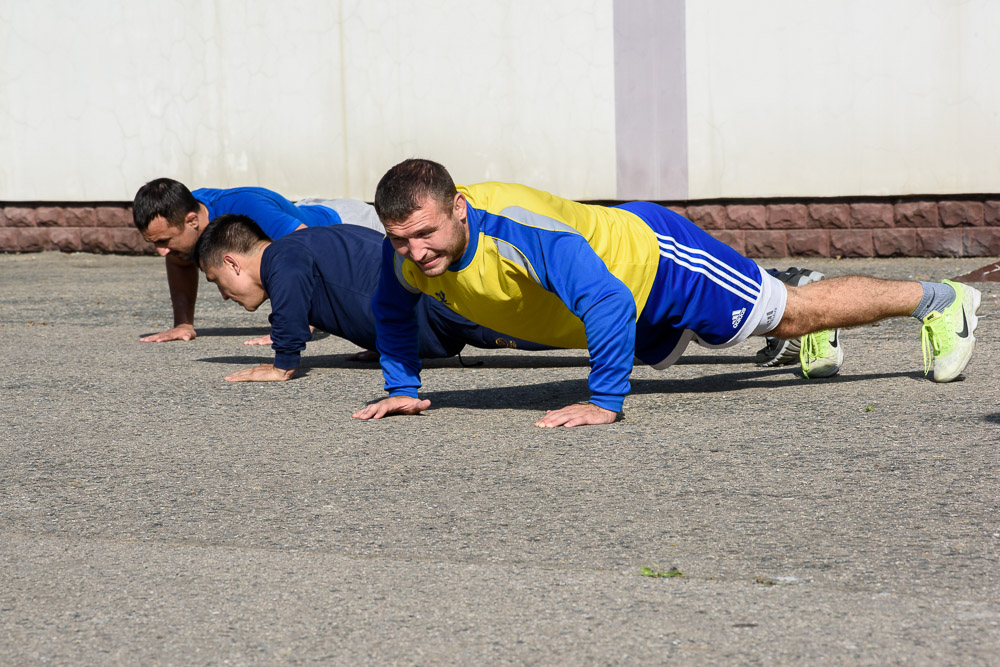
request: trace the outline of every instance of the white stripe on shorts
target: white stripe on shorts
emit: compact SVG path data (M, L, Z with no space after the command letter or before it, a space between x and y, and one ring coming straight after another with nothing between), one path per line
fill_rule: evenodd
M665 251L664 256L671 257L675 254L692 262L700 264L711 270L720 277L731 282L736 288L756 297L760 295L761 285L744 274L702 249L683 245L679 243L672 237L656 233L660 248ZM694 255L702 255L707 261Z
M661 247L661 255L690 270L704 275L710 280L714 282L724 289L752 304L755 303L759 295L759 291L755 290L748 290L744 285L732 285L732 279L728 276L722 276L731 282L726 282L712 273L709 269L717 273L717 270L710 266L707 268L690 263L671 249ZM691 261L703 264L708 264L703 261L691 258Z

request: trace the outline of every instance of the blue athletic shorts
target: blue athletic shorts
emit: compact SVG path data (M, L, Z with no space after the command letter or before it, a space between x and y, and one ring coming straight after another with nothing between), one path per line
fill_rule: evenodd
M656 277L646 304L637 321L636 356L645 363L661 368L673 363L691 339L710 347L729 346L746 339L749 335L773 328L781 318L784 306L784 289L779 282L763 274L757 264L711 236L683 217L661 206L646 202L631 202L617 206L637 215L647 223L658 237L660 258ZM772 289L781 289L780 298L772 298Z

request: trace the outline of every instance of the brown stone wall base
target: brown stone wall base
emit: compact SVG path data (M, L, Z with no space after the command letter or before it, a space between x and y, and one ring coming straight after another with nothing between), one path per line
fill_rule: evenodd
M730 226L729 219L725 206L717 205L709 205L705 206L688 206L686 217L704 230L720 230L725 229Z
M879 257L894 257L917 256L916 231L912 229L873 229L872 234L872 239L875 255Z
M131 207L127 205L66 205L58 206L46 204L34 205L21 204L4 206L0 203L0 252L35 252L53 250L68 252L81 252L131 254L156 254L153 246L145 241L133 225Z
M826 257L830 255L830 232L824 229L788 230L786 237L789 256L798 257Z
M1000 194L970 196L881 198L787 201L754 200L737 202L665 202L666 207L684 216L741 253L754 258L801 257L904 257L908 256L983 257L1000 256ZM144 241L133 225L130 204L50 204L0 203L0 252L36 252L50 250L130 254L154 254L154 248Z
M830 255L836 257L872 257L874 253L873 235L871 231L866 229L852 229L848 230L830 230Z
M713 237L728 245L740 253L746 255L746 232L739 230L719 230L710 232Z
M750 257L761 258L778 258L788 256L787 237L785 231L762 231L752 230L745 232L745 254Z

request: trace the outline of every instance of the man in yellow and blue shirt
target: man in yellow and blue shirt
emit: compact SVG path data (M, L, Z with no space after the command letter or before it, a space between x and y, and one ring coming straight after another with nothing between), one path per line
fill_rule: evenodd
M660 369L674 363L691 339L708 346L729 346L756 334L787 338L873 322L887 317L913 315L924 322L924 338L934 356L935 380L947 381L959 375L971 358L980 293L962 284L887 281L859 276L829 279L798 288L786 286L741 255L670 210L642 201L611 207L584 205L520 185L493 183L456 187L444 167L428 160L408 160L392 168L378 184L374 204L386 231L381 278L373 303L382 368L389 397L358 411L354 416L363 419L420 412L430 405L417 397L420 370L414 308L421 294L427 294L468 319L513 336L554 347L587 348L591 354L590 400L548 412L536 425L543 427L609 423L615 419L628 392L633 356Z

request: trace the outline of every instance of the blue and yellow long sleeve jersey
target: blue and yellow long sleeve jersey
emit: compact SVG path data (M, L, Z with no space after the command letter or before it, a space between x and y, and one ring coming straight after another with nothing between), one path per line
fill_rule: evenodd
M619 412L628 389L634 354L636 318L643 308L656 276L658 247L654 232L636 214L621 209L581 204L517 184L487 183L457 188L468 199L469 242L463 257L440 276L427 278L414 263L395 253L389 240L384 241L382 274L373 304L386 389L392 395L416 396L420 382L413 308L421 292L433 296L454 311L475 322L516 337L556 347L589 349L591 358L590 389L593 404Z

